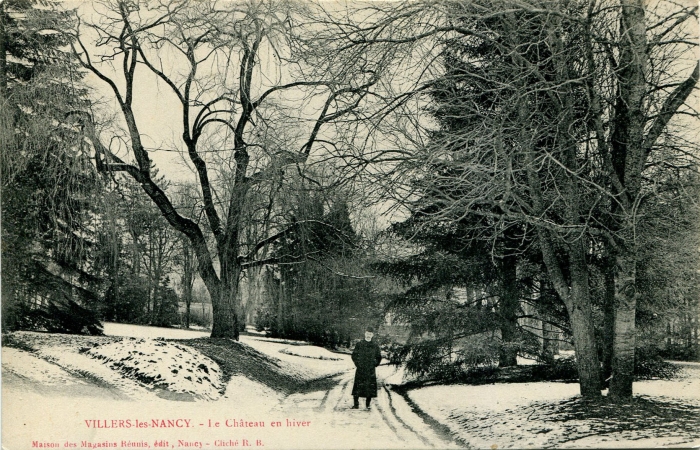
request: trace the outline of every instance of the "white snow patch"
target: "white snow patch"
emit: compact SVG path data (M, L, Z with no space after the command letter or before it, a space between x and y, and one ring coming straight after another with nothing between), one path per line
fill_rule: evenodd
M661 437L626 439L620 444L619 436L611 435L612 436L596 435L583 438L563 443L557 445L558 448L592 448L596 449L605 448L637 448L641 449L662 448L700 448L700 439L695 439L690 442L687 438Z
M446 425L455 435L476 448L487 448L495 445L499 448L531 446L545 446L552 434L556 434L561 425L552 423L547 426L549 431L540 433L529 429L536 424L529 424L527 418L514 415L498 422L488 421L484 423L470 423L468 428L463 426L464 421L471 417L484 415L495 412L515 411L523 408L535 401L560 401L576 396L579 392L578 384L543 382L545 383L520 383L516 384L504 383L477 386L465 385L446 385L432 386L410 391L409 396L421 409L439 422ZM519 441L521 432L527 430L529 436L534 436L526 445ZM478 434L474 432L473 426L483 429ZM503 442L502 436L509 436L510 442Z
M74 348L66 346L57 346L55 347L46 347L38 350L38 354L42 357L64 368L69 371L77 373L86 373L93 377L119 389L123 394L132 399L141 400L151 399L155 397L153 393L131 379L123 377L120 373L116 372L86 353L77 353Z
M534 365L538 364L538 361L532 358L527 358L519 356L516 357L517 361L517 365L519 366L530 365Z
M230 399L235 400L237 408L255 411L260 413L269 411L273 408L278 406L280 402L284 399L283 395L259 382L250 379L241 375L233 375L227 384L226 393L222 399Z
M118 371L128 378L134 379L151 386L166 389L171 392L191 394L196 398L213 400L219 398L223 387L220 368L217 363L193 349L174 343L162 341L125 339L119 342L95 347L85 352L90 356L102 360L113 369Z
M635 382L633 386L635 395L645 395L661 397L669 399L681 399L691 404L700 404L700 378L698 375L698 369L694 368L684 367L682 370L679 378L670 380L648 380Z
M383 364L378 367L376 371L378 379L382 379L385 385L401 385L416 379L416 377L408 374L404 365L398 366L386 364Z
M401 395L387 392L391 402L391 408L396 416L405 424L420 435L428 439L429 442L440 443L440 448L457 448L454 442L446 442L436 435L435 430L414 413L411 407Z
M311 345L310 342L302 340L298 340L282 338L276 338L261 334L251 336L252 339L261 340L268 342L273 342L282 344L295 345ZM246 336L241 336L244 337Z
M599 433L600 424L592 420L571 420L566 422L554 421L532 416L543 403L555 404L579 396L579 385L575 383L539 382L535 383L504 383L477 386L461 385L430 386L410 391L408 395L422 410L449 428L454 435L476 448L538 448L553 447L598 448L619 446L628 447L686 446L690 441L697 442L697 436L685 433L679 428L677 436L669 435L653 436L654 429L647 432L615 430L608 433ZM669 401L680 401L686 406L700 405L700 377L688 370L681 379L634 382L634 394ZM570 437L570 427L575 425L580 438ZM594 436L585 436L591 432Z
M182 329L149 326L139 325L104 322L103 325L104 334L108 336L118 336L140 338L148 338L153 339L157 338L174 339L196 339L210 336L211 332L207 331L201 331Z
M267 335L267 331L258 331L256 327L249 325L245 326L245 331L250 334L255 335L261 336L263 337Z
M85 384L57 365L40 358L31 353L13 348L3 346L2 351L2 368L19 376L44 385Z
M338 361L344 359L322 347L305 345L295 345L278 350L282 353L295 356L325 360Z
M574 383L565 383L544 382L540 383L520 383L516 384L504 383L477 386L469 385L440 385L421 388L409 392L409 397L418 403L423 410L435 417L461 410L492 411L501 411L526 405L534 401L560 401L570 398L579 394L579 385Z

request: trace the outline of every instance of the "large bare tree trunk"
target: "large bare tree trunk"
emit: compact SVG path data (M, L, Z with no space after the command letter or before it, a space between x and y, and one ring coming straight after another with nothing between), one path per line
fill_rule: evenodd
M182 239L182 244L183 272L181 282L183 290L183 296L186 304L185 319L185 326L188 330L190 328L191 314L191 305L193 298L193 284L195 276L193 262L193 256L189 246L190 244L186 239Z
M588 268L585 258L585 240L579 239L571 244L568 249L569 259L570 283L566 280L560 263L554 249L553 238L547 230L541 227L537 231L539 244L548 274L557 293L565 304L570 320L574 342L581 395L586 398L597 398L601 396L600 383L600 365L597 352L590 294L588 283ZM533 190L533 202L537 210L543 210L537 175L532 165L528 165L528 172L529 182Z
M502 277L503 288L501 297L499 301L500 305L499 312L501 323L501 347L499 355L499 367L511 367L517 365L517 357L518 349L514 342L516 337L517 327L517 312L519 305L519 292L517 284L517 258L513 256L507 256L503 258Z
M615 266L614 261L606 261L604 277L603 319L603 324L601 348L602 375L604 382L608 381L612 373L612 365L614 349L613 350L615 319L615 292L616 288L615 277Z
M612 398L619 400L628 399L633 395L633 382L636 338L636 330L635 323L637 294L635 285L636 279L636 261L631 255L622 255L617 258L617 271L615 279L615 303L614 334L612 368L612 378L610 384L610 394Z
M226 337L238 340L239 334L239 311L240 307L239 294L239 287L241 271L241 266L236 260L239 248L237 232L228 232L229 239L220 241L219 245L220 265L220 278L218 295L212 297L213 319L212 338L222 338Z
M644 149L644 138L646 119L644 107L644 99L647 87L645 78L646 72L647 49L645 15L645 8L643 0L622 0L620 30L623 35L620 53L620 96L616 112L622 114L616 124L616 150L614 156L618 162L616 169L624 184L624 217L619 222L619 229L623 242L616 256L614 339L613 346L612 377L610 387L610 396L618 400L631 398L634 363L635 344L636 284L636 246L634 234L634 205L641 189L641 177L646 157ZM622 160L625 164L620 167Z
M589 287L588 286L588 268L585 261L585 253L582 242L575 243L570 250L570 287L564 280L560 268L556 263L551 243L540 238L544 259L556 290L565 303L571 324L575 350L581 395L585 398L598 398L601 394L600 363L598 357ZM542 236L547 234L541 231L538 235Z
M590 295L588 267L586 259L587 241L583 236L574 236L572 242L566 243L566 234L552 232L541 225L537 230L538 242L549 277L558 295L565 304L571 325L574 342L581 395L586 398L596 398L601 396L600 383L600 366L597 350ZM535 213L544 215L545 203L542 194L541 181L534 162L534 151L525 152L528 181ZM561 177L562 192L566 195L568 224L580 224L579 199L578 187L575 181L568 178L565 172ZM562 242L567 248L569 276L567 280L564 269L555 249L556 242ZM568 147L562 146L564 159L573 172L576 172L575 146L569 145Z
M6 52L7 40L6 27L4 19L6 6L4 1L0 5L0 103L3 108L8 107L4 104L7 97L7 90L8 86L7 79L7 61L6 57L7 51Z
M647 40L647 27L645 21L645 7L649 4L643 0L621 0L619 60L617 67L618 98L614 110L611 161L612 169L609 173L620 204L614 229L620 242L616 256L614 330L610 397L620 400L630 399L632 394L635 342L635 321L637 297L636 286L636 269L637 245L635 241L636 211L642 184L642 173L656 142L663 131L694 89L700 77L700 61L695 67L691 75L669 94L657 110L650 110L646 102L651 89L647 80L650 44ZM650 111L654 111L653 120L648 123ZM599 138L602 143L603 133L598 131Z
M220 293L216 298L212 297L212 304L213 322L211 338L232 338L237 340L239 336L237 308L237 302L235 297L236 293L236 289L231 286L222 286Z
M600 383L600 370L592 318L590 303L582 298L576 299L572 297L572 301L576 304L570 312L575 351L580 382L580 391L582 396L586 398L593 398L601 396Z
M547 317L546 316L542 322L542 334L543 338L542 343L542 358L545 362L550 364L554 362L555 355L559 354L558 338L558 333L554 326L547 321Z
M589 287L588 268L585 258L584 243L580 240L573 244L570 250L570 262L571 280L570 301L566 305L570 316L580 382L581 396L589 398L597 397L601 395L600 363L598 357Z
M284 330L285 324L284 316L285 312L285 300L286 292L285 288L284 277L282 277L279 288L277 310L277 314L276 318L277 326L278 333L282 334Z

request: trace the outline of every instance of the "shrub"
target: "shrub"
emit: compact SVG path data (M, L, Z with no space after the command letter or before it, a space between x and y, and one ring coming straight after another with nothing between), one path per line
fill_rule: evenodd
M671 379L678 375L681 369L677 366L662 359L657 348L651 347L636 348L635 357L635 364L634 371L635 379L639 380L662 379Z
M542 364L533 366L532 376L533 380L542 381L560 381L558 380L573 381L578 380L578 372L575 357L574 356L556 359L550 364Z

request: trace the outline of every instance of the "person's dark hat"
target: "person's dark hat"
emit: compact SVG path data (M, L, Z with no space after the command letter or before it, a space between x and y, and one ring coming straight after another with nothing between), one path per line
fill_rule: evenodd
M375 331L373 327L369 326L367 326L365 330L367 332L369 332L374 333Z

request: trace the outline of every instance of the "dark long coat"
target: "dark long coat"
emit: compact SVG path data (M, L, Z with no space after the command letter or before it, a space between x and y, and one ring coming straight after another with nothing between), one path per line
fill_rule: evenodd
M356 344L352 354L352 359L356 367L356 371L352 393L353 396L369 398L377 397L377 385L376 372L375 368L380 364L382 358L379 347L374 341L362 340Z

